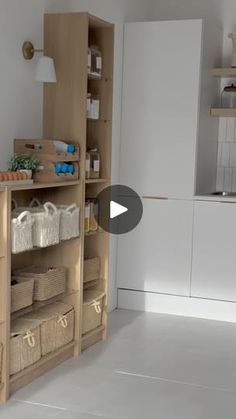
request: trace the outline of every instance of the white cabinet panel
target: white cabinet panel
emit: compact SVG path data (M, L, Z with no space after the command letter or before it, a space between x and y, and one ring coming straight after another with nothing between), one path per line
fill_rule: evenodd
M118 288L141 290L160 293L165 293L183 295L190 295L191 252L192 250L192 233L193 203L189 201L147 199L143 200L144 208L143 218L137 228L125 235L119 237L118 246Z
M126 184L142 195L177 197L191 197L194 191L195 152L197 138L200 73L201 61L201 46L202 20L177 21L140 23L130 23L125 26L124 61L123 106L122 130L121 165L121 183Z
M191 290L192 296L222 300L232 301L236 301L236 204L232 203L204 202L196 202L194 212L194 228L193 251L192 283Z

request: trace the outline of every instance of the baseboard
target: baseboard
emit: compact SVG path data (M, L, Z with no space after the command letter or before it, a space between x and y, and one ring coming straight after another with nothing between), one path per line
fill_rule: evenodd
M236 303L214 300L210 300L198 298L175 296L130 290L118 289L118 308L123 309L169 314L183 316L201 318L213 320L223 321L236 323Z

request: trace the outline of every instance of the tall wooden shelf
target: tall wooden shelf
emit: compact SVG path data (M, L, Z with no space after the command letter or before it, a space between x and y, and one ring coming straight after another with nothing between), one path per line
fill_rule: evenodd
M86 13L70 13L66 14L46 14L44 21L44 54L54 58L57 75L57 84L44 84L44 103L43 138L60 138L75 144L80 144L80 177L78 181L58 183L29 185L0 188L0 213L2 221L0 228L0 269L2 281L0 281L0 341L4 346L2 380L0 386L0 401L4 402L15 391L70 357L79 356L82 350L107 337L107 303L109 252L109 234L100 230L95 234L85 235L84 226L85 197L96 197L101 190L110 184L111 172L112 115L114 26ZM73 342L14 376L9 376L10 328L11 316L10 312L11 300L11 271L27 265L38 264L40 260L40 264L65 266L68 271L68 292L58 298L73 305L75 309L75 334ZM19 206L26 206L35 197L42 201L49 200L57 204L67 204L76 203L81 208L80 237L43 249L36 249L16 255L11 254L10 232L11 228L11 199L15 199ZM83 306L83 262L85 256L99 256L101 260L101 279L94 284L95 289L103 289L105 296L102 326L82 336ZM103 76L101 80L90 80L87 73L87 59L88 47L92 42L100 47L103 58ZM97 146L101 155L101 179L85 180L85 169L86 149L93 144ZM88 88L101 97L101 119L97 121L88 121L86 117L86 103Z

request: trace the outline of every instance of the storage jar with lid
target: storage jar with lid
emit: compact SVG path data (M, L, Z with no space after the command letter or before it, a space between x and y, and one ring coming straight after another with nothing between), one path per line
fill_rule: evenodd
M90 158L90 175L89 173L90 178L99 178L100 176L100 153L99 153L97 148L95 148L89 150Z
M91 77L97 78L101 78L102 74L102 56L101 52L97 46L93 45L88 49L90 50L91 58L91 62L90 71L89 73Z
M221 97L221 106L224 108L236 108L236 86L233 84L229 85L231 86L227 86L223 89Z

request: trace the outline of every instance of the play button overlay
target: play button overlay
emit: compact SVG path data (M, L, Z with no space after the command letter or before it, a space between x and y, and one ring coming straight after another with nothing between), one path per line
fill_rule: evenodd
M111 219L115 218L120 215L128 211L128 208L125 207L117 203L118 202L111 201L110 204L110 217Z
M135 191L128 187L123 185L113 185L102 190L97 197L99 212L98 210L97 220L100 227L107 232L114 234L124 234L133 230L139 223L142 217L143 211L143 207L142 202L139 196Z

